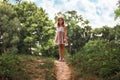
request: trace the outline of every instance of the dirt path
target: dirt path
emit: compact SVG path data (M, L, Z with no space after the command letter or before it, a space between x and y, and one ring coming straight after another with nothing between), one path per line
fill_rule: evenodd
M57 80L72 80L71 77L71 71L66 62L61 62L57 60L55 60L56 72L56 76Z

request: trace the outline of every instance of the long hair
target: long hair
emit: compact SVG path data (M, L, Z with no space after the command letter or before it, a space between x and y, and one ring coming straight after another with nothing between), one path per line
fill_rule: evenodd
M58 21L61 19L62 19L63 23L62 21L62 26L65 27L64 20L61 16L59 19L58 17ZM57 24L57 28L58 27L60 26L59 21Z

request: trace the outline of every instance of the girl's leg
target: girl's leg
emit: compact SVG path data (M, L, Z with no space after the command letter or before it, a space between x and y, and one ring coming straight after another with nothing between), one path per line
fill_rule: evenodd
M63 60L64 58L64 48L65 48L64 44L61 44L61 56Z
M59 44L59 60L63 59L62 58L62 54L61 56L62 51L61 48L61 44Z
M59 47L59 60L65 59L64 58L64 48L65 48L64 44L60 44Z

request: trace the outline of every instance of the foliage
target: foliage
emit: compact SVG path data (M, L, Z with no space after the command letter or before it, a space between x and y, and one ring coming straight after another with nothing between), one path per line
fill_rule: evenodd
M6 53L0 56L0 79L5 80L3 79L7 80L6 79L10 80L14 80L18 79L27 80L29 79L28 75L25 73L25 69L26 70L24 65L22 63L17 55L12 53L7 53L6 55Z
M92 76L90 75L95 76L93 75L97 76L97 78L104 80L118 80L120 79L119 75L120 71L120 61L119 46L115 45L117 44L112 41L111 42L107 42L104 40L98 40L100 39L96 40L90 41L83 47L83 49L75 55L73 57L71 60L71 65L75 67L75 78L78 79L82 76L84 76L86 78L88 76Z
M120 57L119 51L120 53L120 39L119 35L120 31L120 25L116 25L115 27L111 28L107 26L104 26L101 28L92 29L91 36L91 38L80 51L76 53L73 57L69 58L70 62L70 64L74 67L74 71L75 79L81 79L79 78L84 77L85 79L89 79L90 77L90 76L96 80L96 79L101 80L118 80L120 79L119 75L120 77L120 59L119 55Z
M107 26L103 26L102 28L96 28L93 30L92 31L92 38L90 39L94 40L97 39L101 39L101 38L107 41L111 41L115 39L115 29Z
M115 20L119 18L120 18L120 0L118 0L118 4L117 2L118 8L114 11L115 15Z
M52 37L53 39L53 34L54 30L52 30L52 21L50 20L49 19L47 15L43 9L44 8L41 8L37 7L34 3L30 2L31 3L25 2L23 2L19 4L14 7L17 13L17 17L18 17L21 23L21 27L22 27L20 30L20 44L19 42L18 47L21 54L21 52L25 53L27 51L28 53L32 53L32 49L30 48L37 48L37 45L41 46L40 53L43 53L50 48L52 43L51 42ZM45 54L47 54L46 52Z
M15 50L15 47L17 51L17 44L19 41L19 36L18 38L19 34L20 24L19 20L16 16L16 12L12 7L11 5L6 3L1 3L0 1L0 49L1 47L0 52L3 53L8 52L12 49L14 48Z

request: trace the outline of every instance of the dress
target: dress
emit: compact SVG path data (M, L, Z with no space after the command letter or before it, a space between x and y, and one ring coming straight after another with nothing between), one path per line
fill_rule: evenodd
M64 33L64 27L60 27L62 26L56 28L56 33L54 42L56 45L63 44L67 45L67 38L65 43L64 41L64 36L65 38Z

